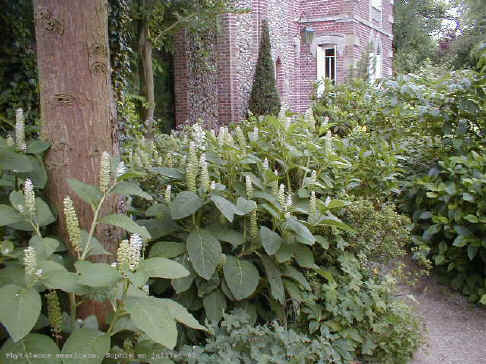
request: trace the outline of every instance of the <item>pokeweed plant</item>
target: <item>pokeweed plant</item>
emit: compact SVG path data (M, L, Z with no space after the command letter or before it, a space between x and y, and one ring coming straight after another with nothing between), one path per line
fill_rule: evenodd
M162 297L170 297L182 304L197 317L217 324L232 309L244 310L253 322L265 323L274 320L339 349L332 351L336 364L376 354L394 363L403 363L419 342L420 333L412 336L417 322L406 308L397 312L391 288L383 288L384 282L380 277L373 277L373 286L363 278L372 272L355 257L365 258L390 247L395 248L387 234L359 234L360 224L358 219L347 218L354 226L339 218L350 203L347 193L352 190L353 161L340 150L352 150L321 124L321 136L316 131L312 112L304 116L291 119L282 113L279 117L253 118L242 124L221 128L217 134L195 125L185 130L144 142L129 157L129 164L140 173L146 173L147 190L152 190L157 203L147 209L143 203L135 200L133 209L142 216L137 222L148 229L152 239L149 243L148 257L173 258L188 269L191 275L180 279L155 279L151 281L151 291ZM326 284L342 294L343 305L325 305L316 331L306 310L326 302L328 298L320 287ZM401 233L407 233L400 222L371 222L384 230L391 226ZM352 268L352 277L339 279L342 256L348 256L353 265L344 266L345 275ZM199 344L202 338L184 329L182 343ZM133 350L147 354L158 349L141 344ZM368 249L365 241L353 242L358 239L375 239L376 249ZM387 333L394 322L397 328L393 340L387 341ZM175 353L174 361L197 363L197 359L183 358ZM360 294L364 299L351 309L347 305ZM367 341L370 332L379 329L383 334ZM356 296L348 286L349 282L360 291ZM350 317L349 310L363 310ZM399 218L390 211L386 214L393 219ZM247 355L234 350L235 357ZM364 311L374 318L367 321ZM207 349L196 346L194 352ZM350 330L354 326L360 327L358 331ZM403 237L395 245L401 246ZM251 345L244 350L253 350Z
M178 335L176 321L194 329L205 330L185 308L173 300L150 296L147 283L150 278L179 279L189 276L190 272L180 264L162 257L144 258L144 240L151 239L148 230L124 214L110 214L102 216L102 208L106 200L115 195L136 195L149 200L153 199L135 183L128 180L135 175L126 169L124 163L104 152L101 159L99 182L97 186L86 184L73 178L67 182L81 200L90 205L94 215L89 231L81 230L71 197L65 196L64 207L67 230L73 253L72 260L59 254L63 245L59 240L44 235L44 227L54 222L55 218L47 204L35 194L35 181L43 181L35 167L34 158L48 148L47 144L37 141L27 144L23 135L23 118L17 117L16 144L11 138L0 142L0 164L4 185L13 188L23 183L23 191L12 190L9 195L10 204L0 204L0 227L33 232L29 242L2 240L0 254L0 322L5 328L9 337L0 350L1 363L29 362L31 353L42 356L39 362L52 363L70 363L80 358L89 358L89 363L101 363L112 349L120 352L119 340L127 343L135 337L170 348L175 348ZM130 239L121 241L112 264L89 261L91 256L110 255L94 235L97 224L111 224L131 233ZM111 303L113 311L106 328L100 328L94 315L78 321L77 307L88 299ZM23 178L31 173L32 178ZM123 331L123 336L116 335Z

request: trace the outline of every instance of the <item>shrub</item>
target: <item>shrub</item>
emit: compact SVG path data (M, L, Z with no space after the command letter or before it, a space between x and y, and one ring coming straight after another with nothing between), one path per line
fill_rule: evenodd
M261 37L259 52L252 89L249 102L249 110L255 115L278 115L281 107L280 98L277 90L275 76L275 70L271 54L271 44L268 23L265 19L262 24Z
M459 289L474 302L480 301L486 305L486 291L484 265L486 261L486 252L483 242L485 234L486 210L483 197L486 192L485 178L486 174L485 164L486 158L484 148L461 156L443 157L436 167L432 168L427 175L414 181L406 197L415 228L415 241L420 247L425 245L432 260L454 288Z

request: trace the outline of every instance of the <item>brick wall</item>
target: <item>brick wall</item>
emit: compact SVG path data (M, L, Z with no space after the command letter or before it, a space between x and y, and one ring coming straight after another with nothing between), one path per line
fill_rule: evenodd
M278 84L282 105L286 108L296 112L304 112L310 105L317 73L316 46L337 44L337 83L344 82L352 66L357 63L371 40L376 43L379 39L383 46L383 76L392 75L392 24L393 4L391 0L383 0L382 23L374 22L370 16L370 0L240 0L239 6L252 9L249 13L224 15L221 19L221 32L214 36L214 52L215 72L208 77L199 77L191 72L191 56L187 54L189 38L183 34L177 36L175 63L176 123L180 125L186 121L193 122L202 116L208 128L215 128L220 125L245 119L258 53L262 19L268 19L274 65L279 61ZM314 42L308 45L304 40L302 35L304 27L312 27L315 32ZM203 81L209 84L198 85Z

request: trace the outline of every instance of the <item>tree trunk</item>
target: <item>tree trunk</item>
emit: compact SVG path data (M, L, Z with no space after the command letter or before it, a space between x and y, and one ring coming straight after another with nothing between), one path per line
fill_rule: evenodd
M81 228L88 229L92 221L93 215L90 207L79 199L67 184L67 178L75 178L89 184L97 184L101 154L106 151L113 155L118 153L116 114L112 101L112 87L111 83L107 23L108 17L107 0L89 0L77 1L55 0L34 0L41 111L41 137L52 144L46 158L46 164L49 180L47 192L51 203L59 212L58 227L58 235L68 242L63 213L63 201L66 195L70 195L78 212ZM118 247L119 231L103 224L96 230L96 236L108 251L114 253ZM96 314L101 324L108 310L105 304L91 304L80 308L80 316ZM114 199L106 203L105 212L116 210L117 201ZM110 256L96 257L98 261L108 261Z
M147 128L145 136L149 138L153 137L155 102L154 77L152 58L152 49L153 51L152 43L149 37L148 21L146 19L142 19L139 29L139 55L141 60L140 64L142 69L141 76L141 86L142 95L145 99L146 105L143 109L143 119ZM146 6L145 1L142 6Z

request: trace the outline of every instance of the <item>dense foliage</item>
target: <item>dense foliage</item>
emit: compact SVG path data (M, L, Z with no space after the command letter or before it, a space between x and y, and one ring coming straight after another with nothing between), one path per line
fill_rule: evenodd
M276 84L275 73L275 68L271 54L271 46L269 30L267 21L263 21L262 23L260 47L256 66L254 79L248 107L250 112L251 112L255 115L276 115L280 112L281 104Z
M483 267L485 262L484 239L484 208L482 200L483 193L485 120L486 102L484 74L467 71L448 72L428 66L421 74L400 76L393 80L384 81L377 87L370 87L362 83L335 87L315 104L314 113L330 124L335 131L348 138L356 127L366 128L373 136L372 140L385 139L390 147L386 152L388 159L394 160L393 189L401 198L401 209L412 218L416 257L423 260L427 256L451 284L475 301L486 302ZM374 150L372 142L369 149Z

